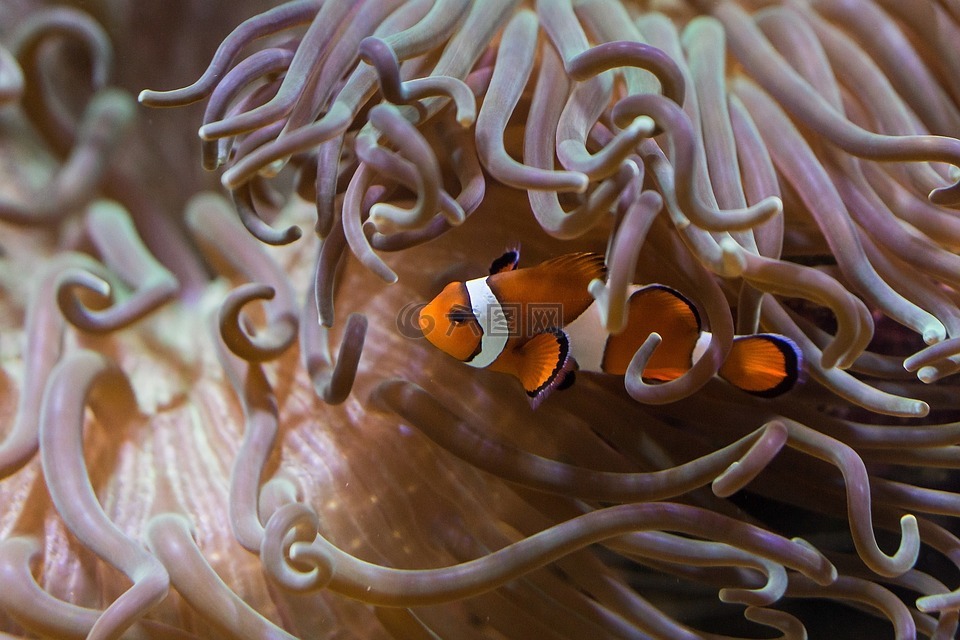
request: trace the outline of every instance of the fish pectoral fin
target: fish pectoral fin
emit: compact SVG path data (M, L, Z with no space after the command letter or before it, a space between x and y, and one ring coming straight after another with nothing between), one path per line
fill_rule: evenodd
M762 397L775 397L788 391L796 384L800 377L802 358L800 351L796 344L787 337L776 334L758 334L754 335L735 337L729 354L718 372L720 377L744 391Z
M520 256L520 251L519 247L510 249L493 261L490 267L489 275L493 275L514 270L518 264Z
M573 366L573 362L569 355L569 339L562 329L550 329L537 335L518 348L519 361L517 374L535 409L557 386L563 383Z

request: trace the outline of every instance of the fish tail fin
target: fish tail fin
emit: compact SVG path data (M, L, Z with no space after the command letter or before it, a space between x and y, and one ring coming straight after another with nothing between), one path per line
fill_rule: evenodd
M794 387L799 379L802 365L802 355L796 344L789 338L776 334L756 334L735 337L729 354L718 372L720 377L747 393L762 397L775 397L787 392Z
M573 367L573 361L570 357L569 341L565 332L560 329L550 329L535 336L519 348L521 357L517 375L530 399L531 405L535 408L556 388L564 382Z

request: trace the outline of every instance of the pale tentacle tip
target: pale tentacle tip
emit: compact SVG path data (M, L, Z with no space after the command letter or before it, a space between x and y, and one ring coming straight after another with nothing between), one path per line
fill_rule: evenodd
M604 281L598 278L593 278L588 285L588 291L595 300L603 304L608 300L609 295Z
M739 245L731 237L727 236L720 239L718 244L721 251L721 264L723 271L723 275L727 277L739 277L746 268L746 260Z
M648 116L643 115L635 118L628 128L631 134L640 137L651 137L656 130L657 126L655 121Z
M767 198L761 202L766 203L766 207L768 207L772 210L771 217L783 213L783 202L781 198L777 196L772 196Z
M259 175L265 178L275 178L283 169L287 163L287 159L278 159L262 167L258 172Z
M65 272L59 281L59 285L58 289L62 287L70 288L75 287L81 287L106 301L112 300L112 288L109 282L97 275L88 271L80 269L72 269Z
M569 172L572 174L570 180L572 189L571 192L581 194L586 192L589 186L590 180L586 174L579 172Z
M822 581L815 576L810 576L816 583L822 586L827 586L833 584L839 577L838 571L834 564L829 561L823 553L812 544L803 538L799 537L795 537L790 540L796 544L805 548L817 554L825 564L827 568L827 575Z
M921 368L922 364L920 362L919 357L919 353L914 353L904 359L902 365L905 370L909 372L914 372Z
M449 209L445 208L441 209L441 213L450 225L455 226L461 225L466 219L466 212L454 199L452 204L457 205Z
M901 534L901 539L900 546L890 559L896 571L896 575L901 575L912 568L918 559L921 542L918 523L916 517L912 514L906 514L900 518Z
M145 89L138 94L137 99L138 103L142 104L146 104L150 97L153 92L149 90Z
M313 577L312 589L321 589L327 586L332 580L336 572L335 560L331 554L325 550L320 548L314 543L298 542L291 544L289 551L289 559L294 562L304 562L311 565L311 573Z
M730 497L738 491L740 487L740 483L736 483L730 480L736 473L740 466L740 461L734 461L720 474L714 480L711 484L711 488L713 492L717 497L724 498Z
M621 163L618 173L622 174L623 178L627 181L641 177L640 176L640 169L636 162L632 159L628 158Z
M917 377L922 383L929 384L937 381L940 377L938 370L934 367L930 366L926 366L920 368L917 372Z
M957 608L958 591L928 595L917 598L916 603L917 609L922 613L938 613L948 611Z
M215 122L213 123L208 123L201 126L198 131L198 134L201 139L205 141L215 141L223 136L217 135L217 127L214 125L219 124Z
M960 205L960 182L956 182L951 185L934 189L927 195L930 202L937 205L951 207Z
M936 321L925 326L922 333L923 340L928 346L945 340L947 336L946 329L943 324L938 321Z
M222 186L229 191L234 191L243 185L249 178L244 179L238 174L237 167L234 166L227 169L221 176L220 181Z

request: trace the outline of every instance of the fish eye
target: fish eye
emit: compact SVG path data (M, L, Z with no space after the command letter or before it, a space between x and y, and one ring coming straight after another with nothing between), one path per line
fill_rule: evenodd
M472 311L464 308L458 308L454 307L447 315L448 320L454 324L459 325L466 322L472 318Z

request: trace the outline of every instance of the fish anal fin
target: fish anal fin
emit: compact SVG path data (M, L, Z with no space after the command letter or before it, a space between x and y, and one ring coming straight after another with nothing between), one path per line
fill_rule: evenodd
M556 387L562 383L573 366L573 362L569 355L569 342L566 333L560 329L551 329L536 335L517 349L519 357L517 375L531 401L532 406L536 408Z
M799 379L802 362L802 356L796 344L787 337L775 334L758 334L746 336L739 336L735 338L730 352L719 371L720 377L742 390L761 397L774 397L790 391Z
M520 256L520 251L519 246L507 250L499 257L491 263L489 274L494 275L515 270L518 264Z
M701 332L701 320L695 306L678 291L664 285L654 284L642 288L633 293L628 302L628 314L626 326L621 333L609 337L605 347L601 367L604 372L619 375L625 374L635 353L650 334L655 332L662 336L662 341L651 357L643 374L644 379L666 381L677 378L690 369L693 351Z

